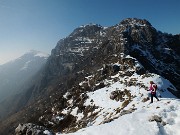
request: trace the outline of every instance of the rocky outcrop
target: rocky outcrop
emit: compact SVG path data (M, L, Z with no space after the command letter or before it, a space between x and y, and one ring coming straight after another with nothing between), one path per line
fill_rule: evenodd
M160 125L165 126L167 123L163 121L161 117L157 115L154 115L150 117L149 120L150 122L157 121L155 122L162 124Z
M45 127L36 125L31 123L26 123L28 124L19 124L17 128L15 130L15 135L54 135L54 133L48 131L48 129L47 131Z

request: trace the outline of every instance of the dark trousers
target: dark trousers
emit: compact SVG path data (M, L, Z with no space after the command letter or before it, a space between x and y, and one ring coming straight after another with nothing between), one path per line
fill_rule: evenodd
M151 103L153 103L153 98L154 96L157 100L158 102L159 100L156 95L156 93L154 94L151 93Z

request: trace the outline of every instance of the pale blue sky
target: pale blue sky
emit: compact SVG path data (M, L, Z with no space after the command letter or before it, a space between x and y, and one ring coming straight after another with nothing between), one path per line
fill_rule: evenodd
M91 23L95 23L100 24L103 26L109 26L114 25L118 23L122 20L126 18L133 17L145 19L149 20L152 25L157 29L163 32L171 33L176 34L180 33L180 0L0 0L0 64L8 60L13 59L32 49L42 51L49 53L55 47L58 40L67 36L77 27L84 24Z

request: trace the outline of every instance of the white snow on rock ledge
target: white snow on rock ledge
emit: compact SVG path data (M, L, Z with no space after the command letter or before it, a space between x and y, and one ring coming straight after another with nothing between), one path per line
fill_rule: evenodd
M30 53L28 54L33 54L35 58L36 57L41 57L48 58L50 55L44 52L33 50L31 50L26 54Z
M171 100L167 99L163 99L159 102L156 102L153 104L147 106L147 103L143 103L145 106L139 110L138 110L133 113L125 115L113 121L112 122L97 126L93 126L86 128L80 130L74 133L66 134L55 134L58 135L179 135L180 133L180 128L179 130L180 122L180 100L176 99ZM161 117L163 121L167 123L165 126L163 126L155 121L151 122L149 120L151 116L156 115L157 115Z
M91 126L80 130L74 133L64 134L55 134L58 135L115 135L180 135L180 100L178 99L167 90L169 88L176 90L176 89L169 81L158 75L154 74L140 75L135 74L130 77L119 78L121 79L118 82L112 83L109 87L105 87L97 90L93 92L88 92L89 99L87 99L84 105L94 105L98 106L102 110L94 122L90 124ZM104 119L103 115L107 113L112 114L115 108L120 107L122 103L119 101L117 102L109 98L111 92L118 89L118 90L122 90L126 89L130 91L131 95L135 96L129 104L123 109L126 110L130 109L134 105L137 110L132 113L121 116L113 121L108 123L102 124L102 122ZM141 87L138 85L143 83L145 87L149 87L149 81L154 81L158 86L159 92L162 97L158 103L154 97L154 104L149 104L150 101L142 102L143 98L146 98L149 92L146 92L147 88ZM137 86L127 86L119 82L129 81L135 78ZM154 121L150 121L151 117L155 116L155 115L161 118L165 125L159 122ZM93 100L93 104L89 101ZM110 82L112 80L106 80ZM118 116L116 115L113 114L114 116Z

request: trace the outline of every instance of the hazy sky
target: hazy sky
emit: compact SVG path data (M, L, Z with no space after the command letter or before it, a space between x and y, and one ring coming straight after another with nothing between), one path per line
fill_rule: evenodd
M50 53L51 49L55 47L58 40L67 36L77 27L84 24L91 23L95 23L100 24L103 26L109 26L114 25L118 23L122 20L126 18L133 17L145 19L149 20L152 25L157 29L163 32L171 33L176 34L180 33L180 0L0 0L0 64L1 64L8 60L13 59L32 49Z

